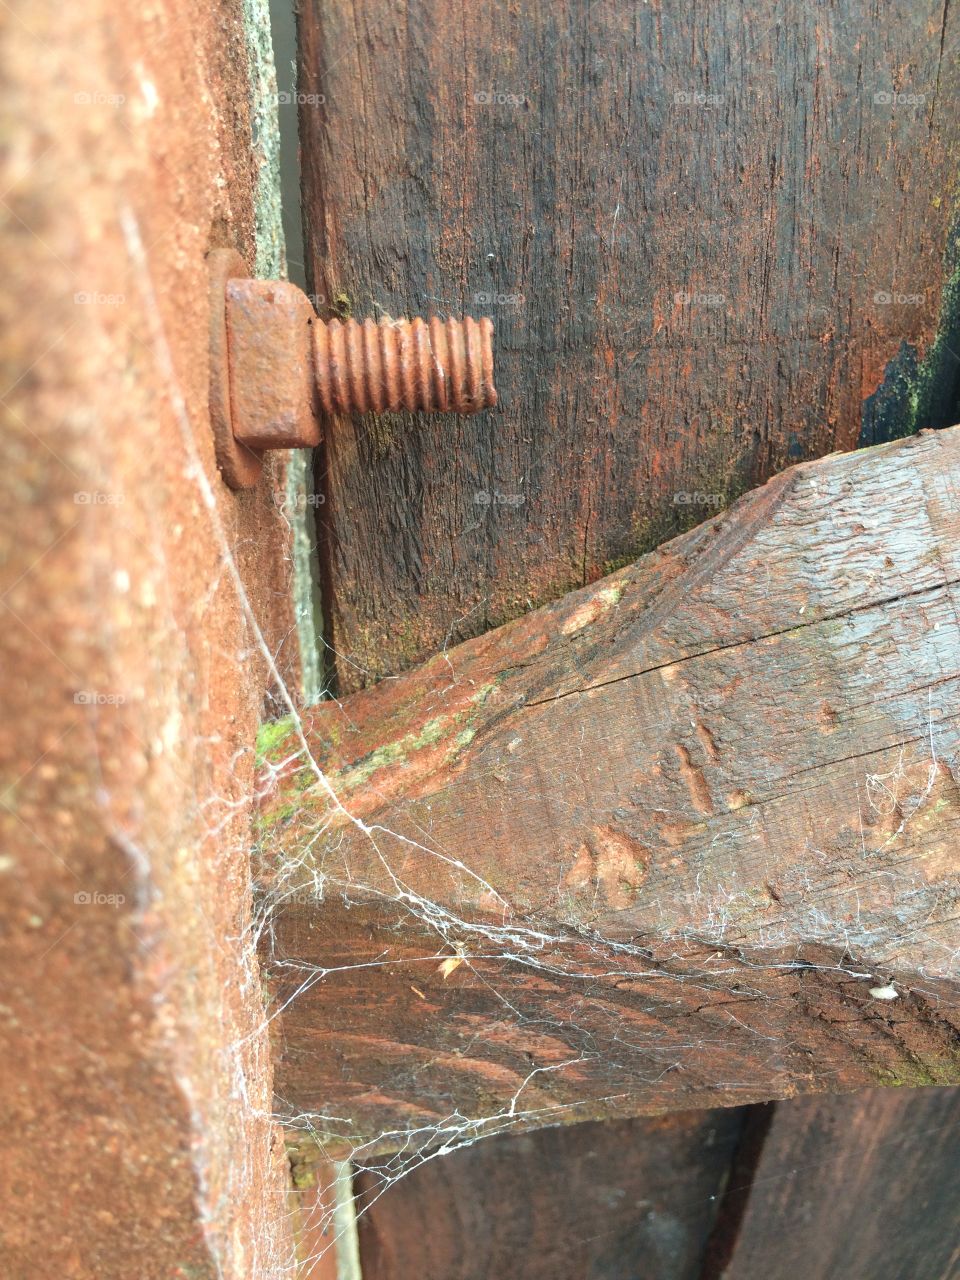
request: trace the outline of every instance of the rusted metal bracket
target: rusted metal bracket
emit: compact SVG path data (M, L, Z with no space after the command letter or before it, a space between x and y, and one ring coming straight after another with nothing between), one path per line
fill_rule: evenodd
M497 405L493 376L492 320L431 320L320 321L306 295L290 282L250 279L241 256L231 249L210 253L210 407L218 464L227 484L235 489L252 487L257 481L267 449L316 447L322 438L321 414L413 411L472 414Z

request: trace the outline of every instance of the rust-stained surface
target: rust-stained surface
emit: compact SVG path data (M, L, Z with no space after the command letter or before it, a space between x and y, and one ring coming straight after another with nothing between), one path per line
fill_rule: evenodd
M226 307L233 434L240 443L255 449L315 447L322 438L315 405L316 396L312 354L311 328L315 313L305 293L289 282L232 279L226 285Z
M308 742L327 775L321 784L290 729L278 724L269 746L258 835L276 945L268 961L284 999L281 1094L298 1113L336 1114L330 1140L402 1142L407 1125L422 1124L439 1141L455 1114L484 1129L738 1102L886 1083L948 1083L958 1079L958 831L960 427L792 468L720 516L598 584L436 657L418 670L309 713Z
M271 1123L271 1083L257 966L244 939L249 917L247 800L266 673L248 617L238 603L235 568L272 650L289 671L297 666L288 605L287 529L272 499L280 478L272 460L257 491L235 496L218 479L208 412L207 251L232 244L253 260L248 68L239 3L201 9L172 0L126 8L90 0L68 6L37 0L4 7L2 213L4 245L0 364L4 452L0 528L4 718L0 730L2 777L0 1064L4 1140L0 1157L0 1272L6 1279L171 1280L288 1276L284 1146Z
M206 266L209 273L209 341L208 356L210 369L209 400L208 406L218 468L225 483L233 489L251 488L259 482L263 468L263 453L239 441L234 430L233 396L227 321L226 292L228 281L238 278L247 268L237 250L215 248L208 254Z
M948 249L956 218L960 11L943 0L879 7L870 0L691 5L688 0L648 3L523 0L511 5L455 5L425 0L309 0L301 18L301 110L308 260L321 313L453 314L479 309L495 317L498 411L466 422L330 420L319 468L331 632L341 693L366 685L598 578L694 524L792 463L883 437L875 420L895 406L885 431L949 424L938 399L957 373L956 337L937 343L942 303L957 312L957 253Z

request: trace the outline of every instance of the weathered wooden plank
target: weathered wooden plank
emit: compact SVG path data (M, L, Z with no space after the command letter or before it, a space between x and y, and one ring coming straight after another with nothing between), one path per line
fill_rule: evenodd
M960 680L960 427L793 468L719 517L600 583L436 658L416 671L312 712L306 724L313 765L289 724L270 731L259 840L275 945L271 964L284 1000L281 1092L298 1111L338 1115L330 1131L351 1140L445 1125L453 1115L494 1127L738 1102L891 1082L950 1082L957 1078Z
M958 15L942 0L879 8L868 0L836 0L828 5L526 0L496 6L309 0L302 17L302 129L308 254L321 309L393 314L485 312L495 317L501 410L473 422L393 418L330 421L320 468L328 608L341 692L371 682L594 579L696 522L789 463L956 419L947 407L956 372L954 252L947 253L958 149ZM935 343L941 300L949 313Z
M957 1158L957 1134L960 1123L960 1090L927 1088L914 1090L871 1090L853 1097L807 1098L776 1106L749 1188L743 1188L746 1204L730 1254L713 1258L703 1280L833 1280L840 1276L869 1277L873 1280L953 1280L960 1272L960 1163Z
M593 1280L622 1280L635 1276L656 1276L658 1280L699 1280L704 1253L740 1129L743 1108L730 1109L553 1129L490 1141L424 1164L385 1191L377 1173L367 1171L356 1178L363 1280L484 1280L495 1275L526 1280L557 1280L589 1276Z

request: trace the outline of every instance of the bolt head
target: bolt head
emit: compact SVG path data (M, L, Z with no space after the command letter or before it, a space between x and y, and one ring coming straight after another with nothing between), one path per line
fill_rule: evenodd
M304 292L288 282L236 278L226 282L226 318L229 353L230 395L233 433L238 442L255 450L316 447L322 434L315 406L315 381L313 376L311 326L316 314Z

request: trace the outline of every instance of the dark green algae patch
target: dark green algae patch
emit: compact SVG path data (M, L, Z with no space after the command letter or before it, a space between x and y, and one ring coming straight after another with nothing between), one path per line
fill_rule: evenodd
M913 344L903 341L896 355L887 365L881 385L863 404L859 447L866 447L910 436L925 428L941 428L955 425L960 417L960 210L955 210L944 254L944 283L936 334L922 358Z

